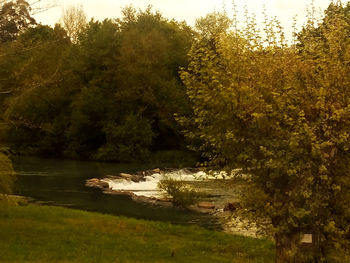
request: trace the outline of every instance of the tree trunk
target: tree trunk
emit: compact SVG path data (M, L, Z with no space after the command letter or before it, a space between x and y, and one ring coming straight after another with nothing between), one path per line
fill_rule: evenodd
M298 247L300 240L300 233L291 233L287 234L276 234L275 238L276 246L276 258L275 263L299 263L296 259L297 257Z
M319 255L320 249L319 245L318 238L313 235L312 243L308 244L302 244L300 238L301 240L301 233L297 232L296 233L292 233L281 235L283 234L276 234L275 238L276 246L276 258L275 263L310 263L319 262Z

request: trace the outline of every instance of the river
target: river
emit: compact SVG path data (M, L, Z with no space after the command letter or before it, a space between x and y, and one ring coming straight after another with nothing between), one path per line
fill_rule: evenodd
M122 172L128 173L155 168L155 165L143 164L122 164L76 161L68 160L46 159L34 157L19 157L14 162L14 167L17 175L16 190L16 194L34 198L35 200L50 204L97 212L148 220L164 221L176 224L189 225L197 225L212 229L221 229L218 219L210 215L182 209L178 208L157 206L146 203L133 201L129 196L103 194L101 190L87 187L85 185L86 179L93 178L103 178L107 175L114 175Z

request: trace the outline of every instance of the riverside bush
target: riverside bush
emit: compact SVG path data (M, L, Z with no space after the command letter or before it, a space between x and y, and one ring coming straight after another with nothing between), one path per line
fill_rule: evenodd
M11 193L14 181L14 173L11 161L10 160L6 155L6 154L0 151L0 195L5 194L9 194Z
M4 148L0 148L0 205L12 205L17 204L15 200L8 195L12 193L12 190L14 182L15 177L14 176L14 172L11 161L5 153L8 151Z
M166 178L166 179L161 180L158 185L158 187L162 190L166 192L166 195L172 199L172 203L176 206L182 207L186 207L194 204L199 201L198 200L200 196L200 193L190 187L190 186L186 185L184 181L181 181L170 178Z

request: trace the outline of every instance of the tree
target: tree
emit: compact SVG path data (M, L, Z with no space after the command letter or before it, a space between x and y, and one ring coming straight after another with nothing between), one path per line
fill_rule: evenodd
M35 19L31 16L30 11L30 5L24 0L15 0L17 1L4 2L0 2L0 43L11 41L17 38L17 36L21 33L26 29L36 24Z
M211 45L213 49L214 47L215 49L215 44L214 42L217 37L221 34L227 32L227 31L231 25L231 21L229 17L225 14L218 12L214 12L209 14L204 17L197 19L195 26L195 28L197 31L198 35L202 42L204 41Z
M191 45L193 32L186 24L168 20L148 9L144 11L136 11L131 8L124 10L124 17L120 19L99 21L91 20L74 38L79 35L78 41L72 44L65 30L58 25L54 28L40 25L21 34L15 42L7 44L5 57L0 62L0 90L11 91L6 101L5 117L12 127L7 137L14 147L21 152L77 158L113 161L129 161L144 160L149 157L150 152L160 150L177 150L184 146L183 137L179 131L179 127L174 118L174 114L190 112L187 95L179 77L178 68L187 64L187 53Z
M190 111L188 100L185 89L180 80L178 72L179 68L187 65L187 52L189 51L193 37L193 32L186 24L167 20L158 12L153 13L151 7L143 11L137 12L133 7L124 9L124 18L118 21L121 29L120 55L119 60L120 66L118 71L120 87L116 95L118 100L124 100L124 107L135 108L146 118L153 121L153 129L156 135L154 139L154 149L158 150L181 147L183 140L179 130L180 130L174 118L174 114L183 114Z
M74 84L75 92L71 99L71 111L68 116L69 120L69 126L66 133L68 145L64 152L65 156L77 158L95 159L98 151L106 142L106 135L103 128L110 122L115 121L119 121L118 116L119 104L114 102L114 94L118 85L116 74L118 63L117 57L119 53L119 26L111 20L106 19L102 22L91 20L80 36L78 44L73 47L71 55L70 71L76 80ZM70 85L68 81L67 85Z
M36 14L44 12L56 6L57 6L57 0L29 0L27 1L26 1L29 5L31 7L29 11L32 16ZM13 0L0 0L0 5L3 5L10 2L13 2Z
M343 12L333 12L334 17L326 16L320 26L310 23L308 27L315 30L320 27L322 33L320 37L310 34L300 49L286 46L281 35L274 33L273 28L279 30L279 25L274 21L270 22L266 33L269 37L264 41L254 26L254 21L247 24L246 29L223 32L215 37L214 46L198 39L192 47L189 65L181 74L193 106L194 117L186 121L194 122L195 129L189 132L190 136L202 138L203 142L197 149L202 151L210 166L230 171L234 168L242 168L242 172L251 175L247 181L247 188L242 194L240 215L250 219L258 224L261 230L273 236L276 242L276 262L343 262L349 260L350 186L350 154L349 149L350 109L349 70L348 57L350 46L347 37L350 28ZM314 239L313 250L306 250L301 241L303 234L312 234ZM343 6L336 4L330 6L342 11Z
M25 150L28 153L33 153L44 152L48 153L59 152L64 145L62 141L62 135L66 127L66 120L63 113L66 112L70 102L71 88L64 86L65 81L69 79L68 73L65 70L67 54L69 54L70 42L66 35L65 31L58 25L53 29L48 26L39 25L35 28L30 29L20 35L16 42L12 43L5 61L1 61L0 63L4 63L4 71L1 78L0 86L4 85L13 91L6 101L6 110L4 114L4 118L11 128L8 133L8 140L15 149L21 151Z
M62 26L66 31L68 36L69 36L73 43L77 43L78 41L79 36L84 30L84 29L87 25L87 20L86 15L84 12L82 5L78 5L76 6L71 6L64 10L62 16L60 20L60 22Z
M17 37L28 29L36 27L36 22L32 15L42 12L54 6L51 1L41 0L30 1L20 0L13 1L11 0L0 0L0 54L1 60L0 75L4 74L5 77L1 77L0 90L0 104L3 108L3 100L14 92L11 77L8 77L11 71L13 73L18 60L13 53L15 44L12 43ZM15 51L23 54L27 50L20 50L20 46L18 44Z
M36 14L47 11L49 9L56 6L56 0L0 0L0 43L2 43L14 40L19 34L24 32L28 28L36 26L36 20L32 17Z
M181 137L176 123L173 116L174 112L182 112L188 108L188 102L184 88L179 79L178 67L187 63L186 54L191 44L192 32L186 25L167 20L158 13L152 13L151 9L138 12L132 8L126 8L124 12L124 17L115 21L107 20L100 22L91 21L85 31L81 34L76 53L79 57L76 75L81 77L82 88L80 93L72 104L73 108L71 125L67 133L70 141L68 151L74 156L80 156L86 154L92 158L107 160L127 161L145 159L151 150L174 147L178 147ZM82 135L89 128L89 133Z

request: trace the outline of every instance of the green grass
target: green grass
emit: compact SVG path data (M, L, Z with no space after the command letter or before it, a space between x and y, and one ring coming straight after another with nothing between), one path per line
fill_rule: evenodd
M113 262L179 262L183 263L190 262L223 262L274 262L273 243L269 241L243 237L207 230L197 227L188 227L173 225L161 222L154 222L132 219L57 207L29 205L12 207L7 210L0 208L0 262Z

